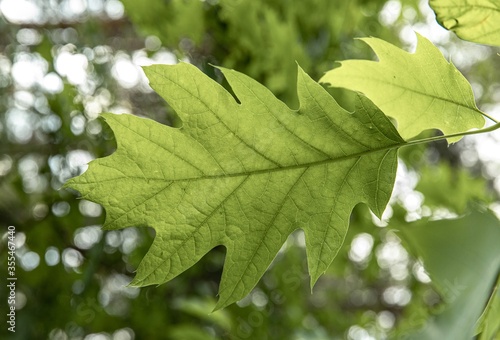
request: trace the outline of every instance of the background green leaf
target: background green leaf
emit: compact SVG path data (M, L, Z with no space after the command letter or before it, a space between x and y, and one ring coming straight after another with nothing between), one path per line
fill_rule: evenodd
M500 242L500 223L493 213L488 211L483 213L475 212L463 218L428 222L422 221L400 228L400 236L408 245L411 252L423 261L424 266L444 303L444 307L437 314L428 320L423 329L414 332L406 337L414 339L471 339L475 333L475 326L489 298L500 269L500 254L498 246Z
M478 43L500 46L500 2L488 0L430 0L429 4L435 12L437 17L437 21L445 28L454 32L462 39Z
M271 0L210 0L206 1L188 0L143 0L139 2L132 0L123 0L124 7L133 23L144 36L156 37L181 59L187 58L206 73L214 78L213 69L208 63L237 70L255 79L267 87L280 99L288 103L296 104L296 61L300 64L313 79L318 79L323 72L331 68L332 60L345 58L345 54L352 50L359 51L354 45L345 43L354 36L367 36L372 35L393 41L395 37L390 31L379 24L376 15L366 15L366 13L376 13L384 6L385 0L353 0L348 2L320 0L299 1Z
M203 11L204 3L200 1L187 1L181 0L140 2L131 0L122 0L127 9L131 20L142 23L138 27L141 33L146 33L157 37L161 37L163 41L169 45L177 45L181 39L191 39L195 44L199 44L205 32L205 24L203 16L204 10Z
M93 161L85 174L69 181L67 185L81 192L84 198L102 204L107 210L105 229L117 229L132 225L149 225L156 229L156 239L138 269L133 285L141 286L162 283L173 278L191 266L215 246L224 245L227 251L217 307L221 308L244 297L256 284L293 230L300 228L305 232L308 257L308 264L312 285L325 272L341 246L347 230L350 212L357 203L364 202L380 217L391 195L397 164L397 150L404 142L388 119L367 99L359 96L356 113L352 114L342 109L328 93L301 70L298 77L299 110L292 110L274 97L270 91L250 78L234 71L222 69L241 105L224 89L189 63L174 66L156 65L145 69L153 88L171 104L183 121L183 128L177 129L129 115L103 115L117 138L117 151L111 156Z
M355 60L342 61L340 67L327 72L319 81L338 87L342 87L355 91L360 91L368 97L386 114L396 119L399 133L406 139L416 136L426 129L439 129L445 134L457 133L484 126L483 114L476 106L471 86L453 64L446 62L441 53L433 44L417 33L418 41L416 52L412 54L406 52L382 40L375 38L366 38L360 39L371 47L378 56L379 61ZM461 137L449 138L449 142L457 142Z
M430 165L419 169L419 173L420 179L415 189L420 192L425 193L424 198L424 205L434 208L444 208L459 214L466 213L469 203L474 200L487 203L492 202L492 195L487 189L486 183L480 178L474 178L465 168L455 169L448 164L443 162L433 166Z

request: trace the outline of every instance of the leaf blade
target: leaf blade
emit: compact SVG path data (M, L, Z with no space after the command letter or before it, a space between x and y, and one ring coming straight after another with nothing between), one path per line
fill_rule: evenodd
M134 225L149 225L156 229L156 238L140 265L132 285L158 284L170 280L191 266L214 247L222 245L226 248L226 258L216 308L222 308L248 294L264 273L290 233L297 228L305 230L309 270L313 285L333 260L345 237L350 213L357 203L366 202L374 212L380 216L392 193L397 163L397 149L405 143L387 118L368 100L360 95L356 112L352 114L342 109L324 89L301 70L298 77L299 109L294 111L278 100L264 87L252 79L234 71L221 69L239 100L240 104L224 89L190 64L180 64L175 66L154 66L145 69L153 88L170 103L184 122L183 128L175 129L144 119L128 115L102 115L117 137L117 150L110 156L92 162L87 172L66 183L90 199L103 205L107 210L106 228L113 229Z
M342 87L355 91L363 92L384 112L398 121L398 132L406 139L413 137L428 129L439 129L445 134L450 134L462 132L475 128L481 128L484 124L483 114L476 106L471 86L467 81L451 63L446 62L437 48L429 41L417 33L417 48L415 53L410 54L382 40L375 38L366 38L360 39L371 47L379 58L379 62L363 60L349 60L341 62L341 66L326 73L319 81L335 87ZM461 137L449 138L448 142L457 142Z
M462 39L478 43L496 46L500 46L500 3L492 1L478 0L430 0L429 4L436 14L437 20L441 26L452 31Z

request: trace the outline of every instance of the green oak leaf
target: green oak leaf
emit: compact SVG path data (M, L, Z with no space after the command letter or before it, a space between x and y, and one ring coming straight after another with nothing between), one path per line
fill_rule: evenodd
M342 87L363 93L369 98L386 114L396 119L398 124L398 130L402 137L406 139L416 136L426 129L439 129L445 134L459 133L475 128L481 128L484 124L483 114L476 106L471 86L453 64L447 62L439 50L427 39L417 34L418 42L416 52L411 54L377 38L367 38L361 39L371 47L377 55L380 61L356 60L341 61L341 66L326 73L319 82L328 83L335 87ZM458 141L461 137L448 138L449 143Z
M430 0L429 4L436 14L437 20L443 27L454 32L462 39L478 43L500 46L500 2L489 0Z
M427 221L419 221L400 229L400 237L409 247L411 253L422 260L435 288L444 301L444 306L438 314L429 318L423 328L397 338L414 339L472 339L475 333L476 325L484 309L493 289L500 270L500 222L491 211L481 212L475 211L465 217L451 220ZM490 327L496 327L499 323L491 317ZM491 310L492 316L498 315L498 310ZM485 332L485 327L478 330Z
M309 270L312 286L334 259L344 239L353 206L364 201L376 215L381 215L391 195L397 166L397 148L406 144L387 117L368 100L360 95L355 113L346 112L321 86L299 69L298 78L299 110L293 110L280 101L266 88L252 79L235 71L221 69L240 103L221 86L192 65L182 63L174 66L156 65L144 68L152 87L169 102L183 121L183 128L174 128L130 115L102 114L104 119L114 132L118 149L110 156L92 161L84 174L69 181L66 185L79 191L83 198L102 204L107 213L104 229L115 229L131 226L152 226L156 231L155 241L138 268L132 285L141 286L166 282L183 272L216 246L223 245L227 251L216 308L222 308L242 298L251 291L270 264L291 232L299 228L305 231Z

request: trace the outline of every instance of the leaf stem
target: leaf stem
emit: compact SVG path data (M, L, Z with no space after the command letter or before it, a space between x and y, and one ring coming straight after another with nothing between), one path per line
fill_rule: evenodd
M483 112L481 112L482 115L487 118L494 122L496 124L500 122L488 114Z
M444 135L426 138L414 140L409 140L404 146L426 143L456 137L460 137L468 135L480 134L482 133L491 132L500 128L500 122L493 120L497 123L487 128L486 128L468 131L466 132L457 133L448 135Z

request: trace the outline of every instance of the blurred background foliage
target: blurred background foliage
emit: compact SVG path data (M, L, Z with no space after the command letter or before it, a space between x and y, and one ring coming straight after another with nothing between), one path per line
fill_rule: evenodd
M466 138L452 147L439 143L403 149L392 201L380 222L363 206L356 207L344 246L328 272L319 280L312 295L307 274L303 233L297 232L291 236L262 280L248 297L224 310L212 313L225 252L217 247L183 275L164 285L139 289L126 286L155 235L152 229L135 227L105 232L100 229L105 213L99 205L75 198L77 193L59 189L67 179L85 170L87 161L113 153L115 145L111 131L97 118L101 112L132 113L174 126L182 125L173 112L149 87L140 64L190 62L224 85L222 77L211 65L233 68L260 81L291 106L296 106L295 82L297 63L316 80L337 61L349 58L373 58L372 52L355 37L377 36L411 51L415 42L414 30L431 39L471 82L481 109L500 118L500 60L495 49L462 41L437 25L427 1L405 0L301 1L265 0L0 0L0 226L16 226L17 260L17 333L8 333L4 323L0 331L1 339L320 339L381 339L408 334L425 324L432 313L442 311L446 296L431 281L423 265L424 256L414 252L397 230L420 218L439 219L461 216L480 206L499 212L500 166L498 133ZM328 89L340 103L349 108L352 94L347 91ZM0 245L1 268L6 268L6 241ZM3 302L7 292L3 282L0 289ZM488 298L490 289L481 298Z

